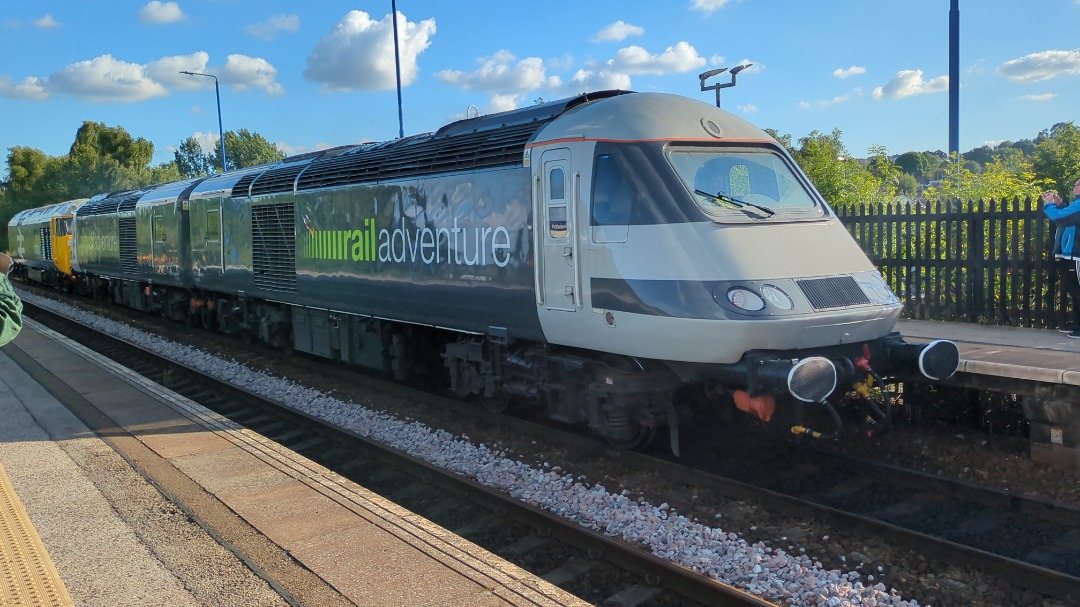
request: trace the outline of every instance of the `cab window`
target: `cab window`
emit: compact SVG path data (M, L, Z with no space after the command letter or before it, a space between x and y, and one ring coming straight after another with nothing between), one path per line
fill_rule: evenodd
M625 225L629 224L636 192L611 154L604 154L596 157L594 168L594 177L592 195L591 225Z

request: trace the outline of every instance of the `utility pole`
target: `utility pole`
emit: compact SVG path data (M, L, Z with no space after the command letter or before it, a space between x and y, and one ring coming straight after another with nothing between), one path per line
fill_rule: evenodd
M404 138L403 119L401 81L400 58L397 24L397 19L396 0L392 0L393 25L394 35L395 62L397 85L397 96L399 124L399 138Z
M217 102L217 108L219 124L220 147L221 153L221 165L222 173L226 172L226 152L223 128L222 124L220 96L218 78L212 74L197 73L189 71L180 71L179 73L187 75L208 77L214 79L215 85L215 91Z
M949 27L950 36L949 51L949 147L950 157L954 154L956 162L960 162L959 139L959 93L960 85L959 62L959 24L960 20L958 4L958 0L951 0Z

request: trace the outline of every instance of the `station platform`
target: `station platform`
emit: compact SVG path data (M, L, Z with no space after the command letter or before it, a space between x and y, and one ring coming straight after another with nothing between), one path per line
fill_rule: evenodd
M579 606L587 603L485 550L296 454L197 405L28 320L21 334L0 352L0 462L27 516L20 520L17 506L0 511L0 546L12 546L20 525L38 538L38 553L17 547L2 553L5 587L0 589L0 605L358 605Z
M956 343L960 352L960 364L957 374L947 382L964 387L1019 395L1029 430L1030 457L1033 461L1064 471L1080 474L1080 341L1055 330L925 321L901 321L896 328L908 341L914 343L936 339L950 339Z
M965 373L1035 381L1053 384L1080 385L1080 339L1074 339L1056 330L927 321L901 320L896 329L909 341L915 343L937 339L950 339L958 344L961 361L959 371Z

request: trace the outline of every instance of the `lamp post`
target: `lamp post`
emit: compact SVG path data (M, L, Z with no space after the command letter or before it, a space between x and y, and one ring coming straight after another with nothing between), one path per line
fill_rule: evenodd
M727 71L726 67L716 69L705 72L699 75L701 91L716 90L716 107L721 108L721 89L736 86L736 75L743 70L750 67L753 64L743 64L730 69L731 80L729 83L717 84L706 86L706 81L712 77Z
M180 71L179 73L187 75L208 77L214 79L215 83L215 91L217 103L217 108L219 124L219 130L221 153L221 164L223 174L226 170L226 152L223 128L222 125L220 96L218 80L216 76L211 74L197 73L189 71Z

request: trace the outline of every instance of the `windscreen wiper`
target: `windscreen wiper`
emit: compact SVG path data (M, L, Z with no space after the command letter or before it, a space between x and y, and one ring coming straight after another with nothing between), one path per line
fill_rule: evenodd
M713 194L698 189L694 189L695 193L714 199L722 203L725 203L740 209L746 207L750 207L762 212L768 217L775 215L775 211L767 207L759 205L731 197L721 192Z

